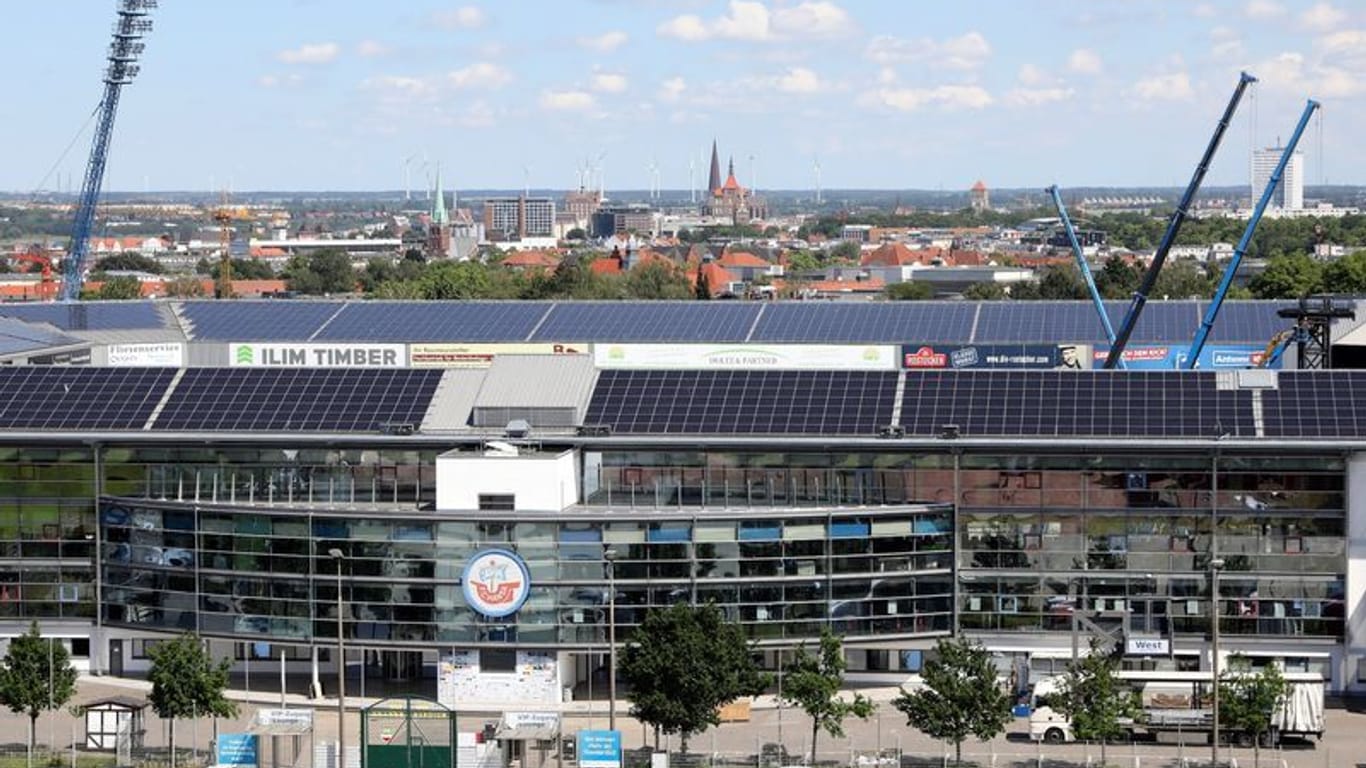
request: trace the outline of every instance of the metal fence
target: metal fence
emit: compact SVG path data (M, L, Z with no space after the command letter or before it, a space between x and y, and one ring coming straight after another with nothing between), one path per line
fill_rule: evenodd
M1047 755L1040 751L983 753L964 751L961 763L955 763L953 753L903 752L895 749L818 752L814 766L810 761L810 755L792 755L775 746L758 754L733 752L699 753L669 753L669 768L954 768L1116 768L1216 768L1208 756L1160 755L1127 753L1120 747L1111 747L1102 763L1098 747L1093 752L1076 756ZM1252 754L1232 756L1220 760L1217 768L1295 768L1297 764L1270 752L1255 760ZM625 768L651 768L651 755L648 750L635 750L624 754ZM1328 765L1323 755L1309 757L1308 765Z

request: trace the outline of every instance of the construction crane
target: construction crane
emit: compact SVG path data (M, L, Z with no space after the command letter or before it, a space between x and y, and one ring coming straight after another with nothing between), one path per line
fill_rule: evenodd
M1104 369L1114 369L1120 360L1150 294L1156 283L1157 277L1182 225L1225 132L1228 127L1246 89L1256 78L1242 71L1238 84L1182 197L1173 213L1160 243L1116 335L1116 340L1112 345L1104 363Z
M28 250L11 254L7 257L21 263L36 264L40 270L40 281L36 295L40 300L48 301L54 298L57 292L57 286L53 274L52 260L44 254L42 246L34 243Z
M1266 208L1269 204L1300 139L1312 116L1320 104L1311 99L1307 103L1298 122L1253 211L1243 234L1232 255L1230 262L1226 267L1210 304L1195 335L1183 364L1183 368L1194 369L1238 268Z
M234 221L249 219L251 214L244 206L233 207L228 204L227 194L225 191L220 207L213 212L212 217L219 227L220 237L220 250L219 274L215 287L215 298L232 298L232 264L231 245Z
M1061 197L1058 187L1054 185L1046 188L1046 192L1051 198L1057 212L1080 272L1087 287L1108 341L1113 346L1116 339L1116 335L1081 245ZM1119 366L1123 369L1124 365L1121 359Z
M71 301L79 298L96 207L100 195L111 136L122 86L132 82L139 71L138 58L144 49L143 36L152 30L152 22L148 15L157 5L157 0L119 0L112 41L109 48L108 63L104 76L105 89L99 110L99 117L76 211L68 253L63 267L62 300Z

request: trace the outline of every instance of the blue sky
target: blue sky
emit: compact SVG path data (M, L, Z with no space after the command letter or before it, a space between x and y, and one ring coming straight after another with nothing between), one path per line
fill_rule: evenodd
M449 188L569 188L585 165L600 164L607 188L645 189L654 163L664 188L686 189L690 163L716 138L746 184L789 189L812 188L818 159L824 188L965 188L980 176L991 186L1184 185L1243 67L1262 78L1231 129L1207 184L1247 183L1249 145L1288 135L1309 95L1324 102L1323 118L1304 137L1308 183L1366 183L1366 98L1366 6L1360 0L1185 2L1098 0L912 2L907 0L528 0L360 2L356 0L162 0L138 80L123 93L106 184L111 189L274 189L397 189L403 184L404 158L417 187L438 161ZM7 7L6 34L11 74L0 131L0 190L34 190L99 101L104 51L114 14L113 0L68 0ZM89 148L89 129L58 167L78 184Z

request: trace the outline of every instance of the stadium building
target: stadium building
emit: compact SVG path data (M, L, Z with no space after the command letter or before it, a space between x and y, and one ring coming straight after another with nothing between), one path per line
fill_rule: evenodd
M36 620L92 674L138 676L157 640L193 630L240 667L267 658L330 696L339 608L350 675L470 704L547 707L604 678L611 617L620 642L653 606L713 601L756 640L768 665L829 626L844 636L852 674L902 682L938 637L962 632L983 641L1020 680L1054 671L1093 633L1124 643L1133 668L1209 669L1211 618L1217 613L1225 650L1324 674L1338 693L1366 688L1366 508L1366 440L1366 372L1253 369L1268 341L1288 325L1270 302L1229 302L1197 372L1172 371L1204 309L1199 302L1152 302L1137 329L1125 371L1088 370L1104 352L1089 303L449 303L203 302L0 306L0 505L0 635L14 636ZM1356 333L1348 322L1333 332L1348 344Z

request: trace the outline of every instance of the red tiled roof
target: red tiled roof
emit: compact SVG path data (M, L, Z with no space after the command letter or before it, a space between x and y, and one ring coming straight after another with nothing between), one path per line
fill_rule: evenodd
M523 267L555 268L559 263L559 258L552 254L533 250L531 251L520 251L512 254L503 259L503 265L507 267Z
M980 191L986 191L987 188L983 181L979 179L970 189L975 192Z
M589 263L589 268L590 272L597 275L616 275L622 273L621 259L617 257L606 256L595 259Z
M734 252L728 251L722 255L718 261L721 264L728 267L766 267L770 266L769 262L760 257L748 252L738 251Z
M731 284L739 281L737 277L716 262L709 262L696 269L689 270L687 274L691 284L696 288L701 274L705 274L707 279L709 289L713 297L720 295L729 291Z
M885 282L877 277L864 280L836 280L814 281L806 285L807 289L823 292L843 292L847 293L858 292L882 292L886 286Z
M860 261L860 266L905 266L915 264L927 264L933 257L938 255L938 249L914 250L899 242L885 243L874 250L863 255Z
M276 247L252 247L250 250L250 256L260 258L281 258L287 255L284 249Z

